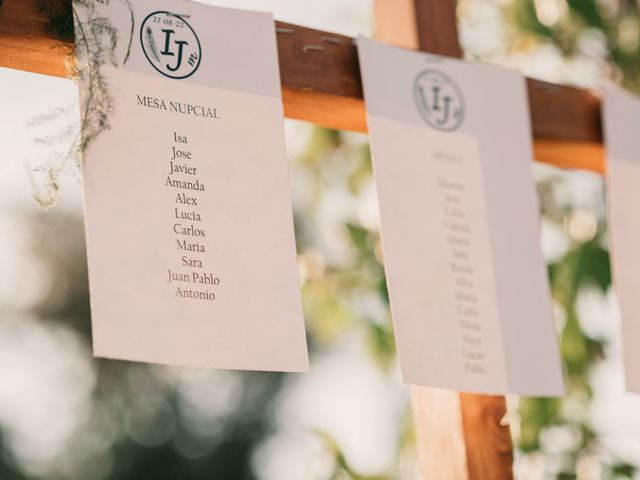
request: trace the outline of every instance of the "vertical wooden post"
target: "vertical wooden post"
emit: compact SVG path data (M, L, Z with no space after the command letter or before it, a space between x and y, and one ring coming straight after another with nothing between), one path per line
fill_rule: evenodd
M414 0L415 21L418 40L417 48L432 53L454 57L461 58L463 54L458 38L456 10L456 0Z
M503 421L506 415L505 397L460 393L412 386L412 405L416 427L420 460L420 469L423 480L439 479L456 480L500 480L513 478L513 455L509 428ZM416 48L433 53L455 57L463 57L458 38L455 0L376 0L376 37L381 40L404 47Z

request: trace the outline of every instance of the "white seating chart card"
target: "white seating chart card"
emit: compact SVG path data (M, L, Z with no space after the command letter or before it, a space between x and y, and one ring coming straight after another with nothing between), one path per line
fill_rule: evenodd
M288 169L284 142L283 115L274 22L271 15L215 7L179 0L134 0L133 5L133 34L131 38L131 13L124 2L95 3L98 14L117 29L116 66L104 65L100 69L113 101L108 128L87 150L84 162L86 225L90 279L94 350L95 356L185 366L278 371L307 371L308 358L299 287ZM78 36L92 32L88 24L76 29ZM87 83L80 86L83 96L91 94ZM88 14L81 6L75 5L82 16Z
M383 250L392 311L403 377L407 383L481 393L515 393L540 396L562 395L563 380L545 267L540 248L538 205L531 168L531 136L524 78L518 72L399 49L360 37L358 42L374 168L379 193Z
M640 218L638 214L640 202L640 138L637 132L640 121L640 98L628 93L613 85L607 85L603 101L603 119L607 157L606 165L608 186L609 222L613 278L621 317L623 355L625 368L626 387L629 391L640 393L640 351L636 345L640 336L640 296L638 292L638 272L640 268L640 256L637 249L640 244Z

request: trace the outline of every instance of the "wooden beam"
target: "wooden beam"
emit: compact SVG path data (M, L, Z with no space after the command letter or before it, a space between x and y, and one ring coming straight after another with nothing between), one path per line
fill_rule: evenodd
M374 37L378 39L384 39L385 42L401 47L411 49L416 49L418 45L418 27L416 21L415 6L412 0L400 0L396 2L382 1L376 1L374 3L375 19L374 17L375 30Z
M593 91L569 86L562 86L532 79L527 79L527 86L530 104L530 113L534 138L564 142L572 142L602 144L602 129L600 113L600 99Z
M47 29L48 19L38 10L34 0L3 0L0 4L0 67L4 67L47 75L63 77L67 76L66 60L73 51L73 47L71 43L59 40L54 34Z
M413 417L416 433L420 472L422 480L438 479L457 480L469 480L464 431L462 421L460 395L454 391L433 389L417 387L411 387L411 402Z
M420 469L423 480L437 479L458 480L502 480L512 478L512 446L507 426L504 424L505 412L503 397L499 397L468 394L459 394L453 391L415 387L411 387L412 408L416 431L420 461Z
M319 125L337 129L366 132L366 120L356 47L353 39L349 37L306 28L281 22L276 22L278 49L285 115L290 118L309 121Z
M414 0L415 22L418 34L417 43L416 47L420 50L450 57L461 58L463 54L458 38L456 8L458 2L450 0L430 1Z
M604 173L604 161L605 153L603 145L590 142L575 142L552 140L547 140L542 137L534 141L534 157L540 161L560 168L569 169L577 169L588 170L603 175Z
M309 121L326 127L364 132L366 125L356 47L352 38L281 22L277 22L279 54L285 112L288 117ZM566 168L575 168L602 172L604 163L600 117L600 102L596 95L588 90L529 80L528 85L536 156L536 160ZM4 0L0 6L0 66L55 76L67 76L65 65L73 48L72 42L58 40L46 27L47 19L36 7L34 0ZM428 3L399 0L394 2L378 4L379 19L390 18L394 21L378 21L377 31L386 38L394 36L394 43L407 47L419 40L425 49L450 54L459 52L459 46L451 46L451 33L440 27L453 19L454 12L451 2L442 0ZM406 18L420 18L420 32L415 26L398 28L393 25L407 25Z
M506 421L506 403L504 397L461 393L460 398L460 410L462 419L467 462L467 471L469 480L507 480L513 478L513 450L509 427Z

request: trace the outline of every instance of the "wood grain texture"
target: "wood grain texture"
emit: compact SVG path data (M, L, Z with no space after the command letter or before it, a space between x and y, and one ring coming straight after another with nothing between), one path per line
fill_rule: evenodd
M353 39L349 37L301 27L283 22L276 22L279 60L285 115L290 118L309 121L322 126L338 129L365 132L367 127L356 47Z
M463 54L458 38L456 8L457 2L454 0L414 0L415 20L417 26L418 38L417 48L423 51L451 57L461 58Z
M539 161L557 167L567 169L576 169L587 170L602 175L604 175L605 165L603 160L605 156L605 150L603 145L589 142L574 142L566 141L548 140L541 138L534 141L534 157Z
M416 49L418 45L418 36L417 25L415 19L415 7L414 0L381 1L375 0L374 4L375 18L374 38L382 39L386 42L393 45L410 49Z
M462 421L460 397L456 391L441 390L414 386L411 388L412 410L415 425L420 466L420 473L423 480L435 479L468 480L465 440Z
M69 55L73 50L73 46L67 42L57 40L53 34L46 29L47 19L37 10L34 0L4 0L0 6L0 67L4 67L47 75L63 77L67 75L66 61Z
M469 480L508 480L513 478L513 460L512 445L509 426L502 421L506 416L506 402L504 397L461 393L460 401L467 462L467 471Z
M281 78L282 84L288 88L322 93L334 96L362 100L363 96L357 54L357 50L354 40L350 37L302 27L282 22L276 22L276 27Z
M602 128L600 110L600 98L592 91L575 87L563 86L532 79L527 79L527 86L530 103L530 111L534 138L563 141L602 143Z
M280 22L276 23L285 112L287 116L319 124L327 127L365 132L366 124L356 50L352 38ZM528 80L533 133L536 144L536 160L566 168L577 168L601 172L604 164L601 145L600 104L598 97L589 90L551 84L535 80ZM0 8L0 66L38 73L63 77L67 75L66 63L72 44L58 40L45 28L46 20L37 10L33 0L4 0ZM448 46L453 35L442 28L446 21L451 20L454 10L450 1L398 0L394 2L379 2L376 8L379 13L376 29L380 35L391 38L390 42L407 47L419 38L423 46L433 52L448 54L459 52L459 46ZM407 27L407 20L413 14L429 24L418 38L417 26ZM558 142L559 149L552 148L552 142ZM539 140L545 143L538 148Z

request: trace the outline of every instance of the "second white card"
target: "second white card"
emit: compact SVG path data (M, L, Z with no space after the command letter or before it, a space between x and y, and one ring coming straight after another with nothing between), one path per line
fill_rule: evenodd
M488 394L509 393L554 397L563 393L563 378L545 267L540 248L538 205L531 168L531 136L524 78L515 71L464 62L403 50L360 37L358 44L365 94L374 167L380 202L383 250L393 318L403 376L407 383Z

